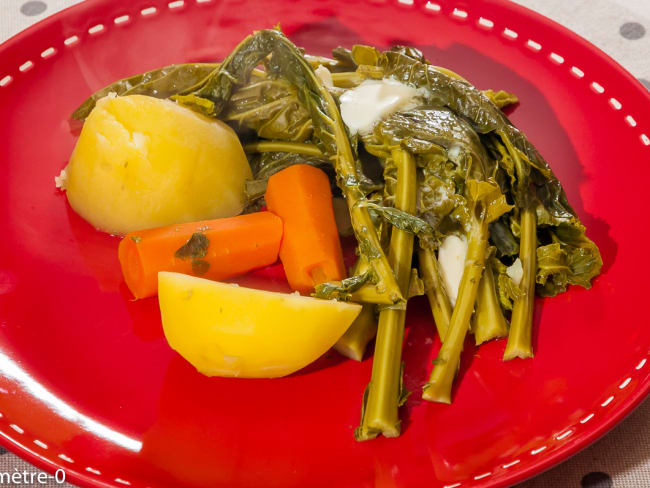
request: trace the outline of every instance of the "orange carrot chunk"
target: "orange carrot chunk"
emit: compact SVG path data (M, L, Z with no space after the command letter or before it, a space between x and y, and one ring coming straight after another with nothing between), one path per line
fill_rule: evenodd
M267 211L226 218L175 225L129 233L120 242L118 253L125 282L136 298L143 298L157 295L158 279L158 271L172 271L217 280L222 280L235 276L272 264L277 261L282 235L282 220L275 215Z
M339 237L334 215L330 185L327 175L321 170L310 165L298 164L289 167L273 175L269 178L265 197L267 208L282 219L284 226L284 232L279 255L291 288L305 294L312 292L316 285L326 281L341 280L347 276L345 269Z

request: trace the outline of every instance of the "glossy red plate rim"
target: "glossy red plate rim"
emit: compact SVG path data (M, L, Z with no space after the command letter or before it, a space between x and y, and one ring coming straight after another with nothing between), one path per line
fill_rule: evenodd
M435 2L421 2L410 0L394 0L404 8L419 8L437 15L448 15L461 22L476 21L478 27L489 28L490 21L482 17L474 19L469 13L474 5L481 4L500 10L506 9L529 21L552 31L560 31L562 35L580 48L585 57L581 57L581 66L593 67L595 71L604 65L612 71L611 77L599 72L604 78L622 78L636 87L638 92L633 95L650 110L650 95L642 84L618 63L591 43L559 24L537 13L519 5L501 0L481 0L477 2L446 2L442 5ZM551 453L540 457L527 465L493 481L486 479L484 486L505 486L520 482L555 466L597 440L615 426L642 402L650 392L650 377L646 373L632 393L610 410L594 419L587 430L583 430ZM91 20L94 5L102 0L88 0L82 3L69 7L33 25L0 45L0 56L6 56L8 52L13 51L9 57L15 68L12 73L0 72L0 89L12 82L15 77L30 69L32 61L17 61L16 49L23 41L42 29L53 28L72 11L81 14L87 14ZM0 444L31 463L53 474L58 469L64 469L68 480L86 487L116 487L125 486L112 481L108 482L91 477L66 465L45 458L17 443L4 431L12 426L4 424L0 428ZM516 46L539 54L543 48L542 44L507 28L500 35L520 45ZM582 68L550 58L546 60L540 58L540 62L553 62L564 65L577 78L591 85L593 91L603 94L603 86L596 81L589 82ZM79 31L79 37L87 32L91 35L103 31L106 27L101 24L89 23L85 31ZM621 123L625 123L636 129L637 119L620 111ZM67 42L74 42L74 35L57 40L59 48L65 48ZM633 368L638 372L648 364L648 354ZM650 140L646 134L639 134L640 144L650 146ZM605 407L614 399L613 395L606 399L601 406ZM634 110L640 115L644 112L637 103ZM628 384L631 377L622 381L620 389ZM8 66L4 58L0 66ZM40 57L47 58L46 49ZM561 440L562 433L555 438ZM591 420L595 414L586 417Z

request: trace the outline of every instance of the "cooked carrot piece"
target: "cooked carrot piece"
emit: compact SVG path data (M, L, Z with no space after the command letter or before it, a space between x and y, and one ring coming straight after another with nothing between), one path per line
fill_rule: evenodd
M346 274L339 237L334 215L330 185L327 175L321 170L310 165L298 164L289 167L273 175L269 178L265 197L267 208L282 219L284 226L284 232L279 254L289 283L292 288L304 294L310 293L321 282L345 279Z
M226 218L175 225L129 233L120 242L118 253L123 274L127 285L137 299L157 295L158 271L171 271L193 275L215 280L223 280L259 268L272 264L277 261L282 235L282 221L273 213L266 211Z

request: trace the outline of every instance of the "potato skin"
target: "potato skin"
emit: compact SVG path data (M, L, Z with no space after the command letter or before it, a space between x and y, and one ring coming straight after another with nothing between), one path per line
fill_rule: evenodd
M95 227L108 233L122 235L132 231L168 225L237 215L243 210L245 202L244 192L245 180L251 177L251 171L240 142L234 131L223 122L205 117L171 101L140 95L121 97L106 97L100 100L86 120L66 170L65 190L70 204L75 211Z

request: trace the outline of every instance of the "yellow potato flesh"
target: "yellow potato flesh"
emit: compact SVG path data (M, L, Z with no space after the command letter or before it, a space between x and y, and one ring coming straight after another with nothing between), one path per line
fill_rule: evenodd
M241 212L245 203L244 192L245 180L251 177L251 171L238 138L232 129L222 122L205 117L173 102L140 95L109 97L101 99L86 120L66 171L65 189L72 208L96 228L114 234L124 234L131 231L200 220L234 216Z
M200 372L208 376L267 378L285 376L302 368L315 360L328 350L344 333L361 311L360 305L246 288L231 284L221 283L177 273L161 272L159 276L159 300L164 331L168 343Z

